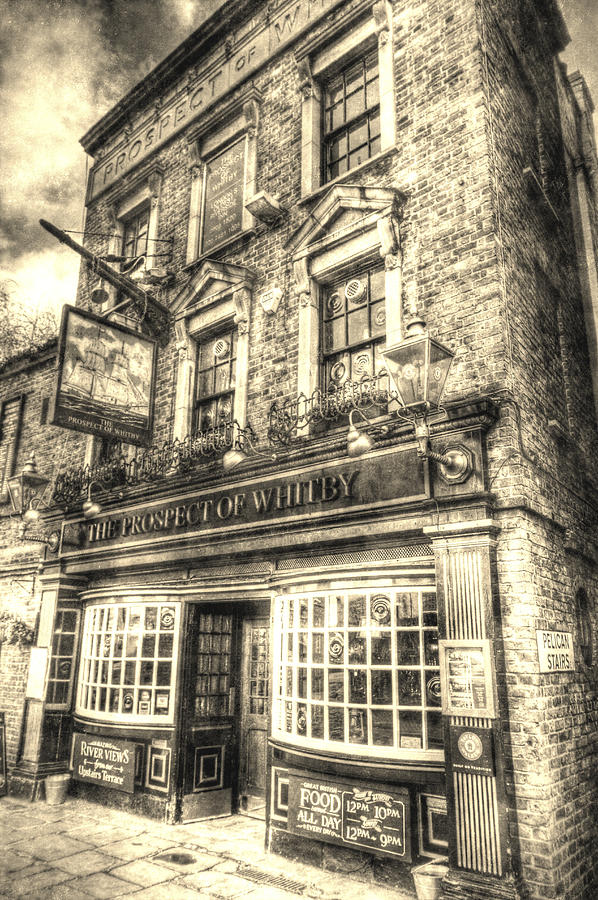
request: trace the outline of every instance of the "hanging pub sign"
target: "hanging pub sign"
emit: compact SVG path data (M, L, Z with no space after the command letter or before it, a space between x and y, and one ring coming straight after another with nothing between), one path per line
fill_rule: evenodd
M122 325L110 322L92 313L66 305L63 309L59 344L58 371L51 424L75 430L116 439L127 443L144 445L150 442L152 426L157 342Z
M243 204L244 198L245 138L242 138L206 163L205 173L204 214L202 244L202 254L240 233L242 229Z
M339 845L366 849L371 852L398 857L408 862L412 858L406 836L409 832L409 795L407 790L387 790L384 786L347 783L317 776L290 772L289 778L288 828L292 833Z

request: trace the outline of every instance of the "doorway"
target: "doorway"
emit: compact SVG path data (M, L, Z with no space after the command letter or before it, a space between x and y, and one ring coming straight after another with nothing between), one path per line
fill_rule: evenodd
M269 605L265 604L189 604L187 616L185 666L183 682L182 739L182 786L181 821L187 822L230 815L236 811L259 817L264 816L266 783L266 755L269 709Z

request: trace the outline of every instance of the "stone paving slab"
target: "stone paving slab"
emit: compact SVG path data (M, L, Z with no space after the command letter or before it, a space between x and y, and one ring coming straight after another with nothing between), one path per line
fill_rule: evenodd
M206 890L221 898L232 898L254 894L256 900L259 895L255 895L255 891L258 886L234 875L208 870L203 872L194 873L184 877L180 883L186 887L202 891Z
M112 869L110 873L117 877L137 884L143 887L147 887L152 886L161 882L172 880L175 876L173 870L166 867L158 865L148 860L136 860Z
M97 873L69 882L69 887L73 890L80 892L80 896L84 897L91 896L100 900L112 900L112 898L119 898L130 894L131 890L131 883L122 880L110 874L102 873Z
M115 858L104 853L101 853L95 850L89 850L56 860L52 865L74 876L81 876L100 872L108 869L114 866L115 862Z

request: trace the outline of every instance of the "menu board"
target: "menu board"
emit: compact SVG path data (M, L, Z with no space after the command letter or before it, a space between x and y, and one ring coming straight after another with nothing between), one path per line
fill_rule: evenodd
M73 779L95 784L129 793L134 792L135 761L135 743L76 733L74 737L73 756Z
M4 796L7 792L7 778L6 755L6 745L5 718L4 713L0 713L0 796Z
M372 852L391 855L407 861L411 859L410 850L406 842L406 836L409 832L409 791L389 791L382 787L350 784L291 772L289 778L288 828L292 833L334 844L364 848Z
M244 191L245 139L243 138L206 163L205 180L203 232L202 243L202 254L242 231L242 222Z
M494 717L495 713L492 660L488 641L463 640L465 641L440 641L441 687L444 714L452 715L467 714L477 716Z

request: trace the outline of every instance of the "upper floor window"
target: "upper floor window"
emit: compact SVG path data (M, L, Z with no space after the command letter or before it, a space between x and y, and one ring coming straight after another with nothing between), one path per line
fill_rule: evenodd
M140 211L126 220L123 225L122 254L127 259L123 264L125 268L134 259L146 253L148 249L148 239L150 212L149 207L145 207Z
M24 396L11 399L0 402L0 502L5 502L8 498L8 480L14 473L24 401Z
M380 151L379 69L377 48L357 61L350 64L326 83L324 90L324 148L323 159L325 164L324 177L325 182L337 177Z
M233 420L237 351L237 328L229 328L214 335L200 340L197 353L197 367L196 372L197 384L194 423L194 431L202 431Z
M383 267L377 267L342 279L324 288L322 323L322 386L325 391L338 389L347 381L358 382L363 379L374 375L385 366L379 351L385 346L386 328L385 289L385 272Z

